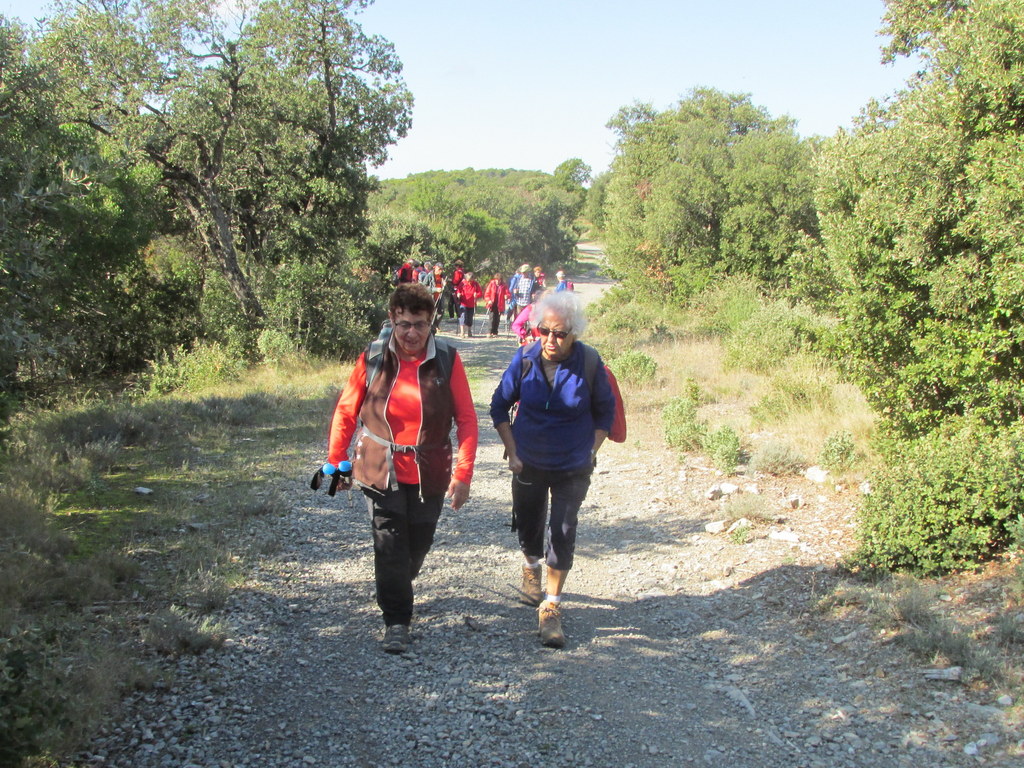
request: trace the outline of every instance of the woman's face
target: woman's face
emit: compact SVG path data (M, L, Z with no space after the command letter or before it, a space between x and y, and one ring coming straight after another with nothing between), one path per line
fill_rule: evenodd
M423 311L413 313L400 308L391 313L391 319L396 346L400 356L404 359L417 359L423 355L430 333L430 313Z
M568 358L571 352L572 346L576 338L564 320L556 312L548 310L538 325L538 331L541 335L542 355L548 360L560 362Z

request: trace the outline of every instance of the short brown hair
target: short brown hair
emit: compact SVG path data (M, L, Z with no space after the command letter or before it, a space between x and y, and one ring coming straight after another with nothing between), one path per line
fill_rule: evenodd
M391 296L389 303L389 313L393 314L400 309L412 314L421 312L432 313L434 309L434 302L430 290L424 285L420 283L403 283L396 288Z

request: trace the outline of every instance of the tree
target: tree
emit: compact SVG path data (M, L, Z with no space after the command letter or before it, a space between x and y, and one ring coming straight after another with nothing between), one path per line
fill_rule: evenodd
M592 176L592 169L579 158L571 158L560 164L555 170L553 174L556 183L568 191L575 192L580 190L590 183Z
M129 164L142 160L155 166L177 216L185 221L229 286L244 319L244 330L251 338L263 324L267 315L259 288L275 284L266 271L328 255L335 270L347 249L326 244L364 235L366 197L372 186L365 164L383 162L386 146L407 132L411 98L399 77L400 65L389 42L365 35L349 14L368 5L359 0L258 0L238 17L228 18L213 0L82 0L65 4L45 42L52 59L62 61L65 120L91 127Z
M605 194L604 223L611 264L626 280L667 282L683 298L703 289L715 275L748 274L769 286L781 282L786 273L785 263L803 237L818 237L813 202L813 157L811 145L798 139L789 118L773 118L745 95L725 94L712 89L697 89L672 109L659 113L647 104L623 108L608 125L619 134Z
M419 214L431 233L430 242L421 241L405 253L431 253L447 262L460 258L475 269L509 272L523 262L551 265L571 263L578 234L574 224L580 200L579 193L566 190L553 176L539 172L467 169L462 171L422 173L404 179L384 182L381 193L374 198L374 211L388 211L392 217L408 210Z
M898 433L911 436L929 432L952 415L969 414L989 424L1007 425L1024 416L1024 232L1024 120L1024 9L1017 4L985 0L971 2L891 0L886 17L892 39L887 55L919 52L924 65L921 74L890 104L869 106L854 133L840 133L825 149L819 198L824 238L842 289L843 334L852 367L874 405Z

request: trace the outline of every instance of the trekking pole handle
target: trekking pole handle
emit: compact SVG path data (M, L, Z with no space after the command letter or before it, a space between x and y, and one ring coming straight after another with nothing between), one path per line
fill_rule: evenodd
M346 484L350 484L352 473L352 463L346 460L339 463L337 467L328 462L324 464L322 470L324 474L330 476L331 480L328 490L328 496L334 496L341 481L345 480Z

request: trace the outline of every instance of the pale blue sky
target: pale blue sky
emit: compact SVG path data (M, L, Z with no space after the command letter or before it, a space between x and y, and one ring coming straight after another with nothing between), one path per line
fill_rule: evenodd
M566 158L581 157L596 173L606 169L612 157L613 134L604 125L620 108L639 100L666 110L694 87L708 86L732 93L748 93L774 115L790 115L802 135L828 135L849 124L871 97L881 98L899 89L914 69L913 63L880 64L882 0L718 0L379 0L357 18L366 31L392 40L404 65L403 75L416 100L411 133L390 150L391 160L375 172L386 178L435 169L509 168L551 171ZM0 0L0 12L29 20L47 4L38 0Z

